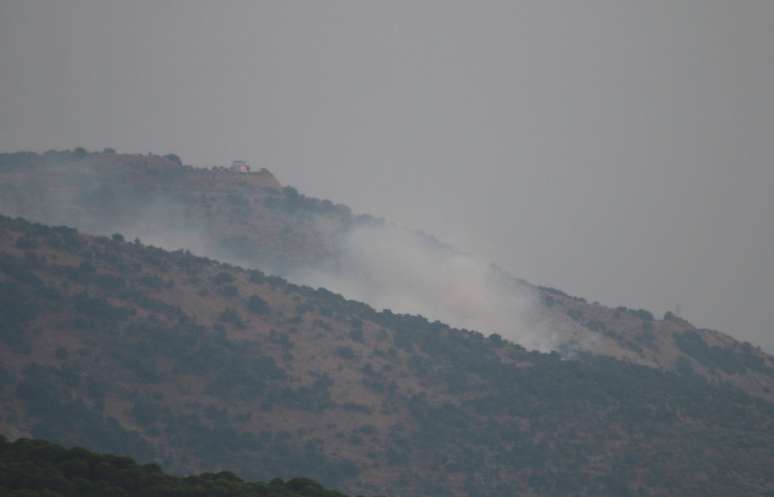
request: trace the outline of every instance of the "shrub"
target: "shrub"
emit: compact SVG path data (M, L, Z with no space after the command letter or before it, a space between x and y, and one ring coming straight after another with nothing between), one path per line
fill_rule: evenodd
M354 359L356 356L353 350L349 347L345 346L341 346L336 349L336 352L339 357L346 359Z
M220 271L222 272L217 273L213 279L213 282L217 285L221 285L230 284L234 282L234 278L232 274L224 271Z
M241 316L238 311L232 308L227 308L219 315L218 320L224 323L232 325L236 327L244 327L244 322Z
M220 287L219 292L222 296L231 298L238 296L239 292L238 288L234 285L229 284Z
M362 328L356 328L352 330L351 330L349 334L349 337L354 341L362 343L364 342L364 333Z
M182 165L182 161L180 157L176 154L172 153L165 155L164 158L179 165Z

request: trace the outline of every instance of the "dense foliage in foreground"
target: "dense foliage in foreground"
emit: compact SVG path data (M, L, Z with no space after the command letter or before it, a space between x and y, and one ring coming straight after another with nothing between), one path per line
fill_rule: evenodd
M41 440L21 439L10 443L0 435L0 495L7 497L196 497L347 497L338 492L324 489L320 484L308 479L298 478L287 481L275 479L268 483L243 481L231 472L207 473L186 477L176 477L163 473L158 465L150 464L141 465L129 458L112 455L100 455L82 448L69 449Z

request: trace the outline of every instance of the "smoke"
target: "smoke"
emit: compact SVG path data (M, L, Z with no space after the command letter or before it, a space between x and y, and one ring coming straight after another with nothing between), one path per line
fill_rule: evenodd
M325 246L325 252L333 255L329 258L305 258L303 262L290 265L279 263L271 257L256 253L251 257L237 254L218 237L218 229L208 229L206 224L186 214L186 210L176 202L157 197L117 228L123 233L141 238L144 243L171 250L188 249L193 253L282 276L295 283L315 287L322 287L351 299L365 302L378 310L387 309L397 313L416 314L460 328L475 330L487 334L495 333L531 349L552 350L555 345L542 326L539 317L536 295L532 289L496 271L491 264L472 255L458 252L425 235L385 222L353 223L345 230L331 217L314 214L312 222L305 222L303 229L311 231Z
M324 251L332 256L323 258L307 257L297 264L283 264L255 250L253 255L238 254L230 247L225 247L217 229L209 229L205 222L191 215L178 203L165 198L157 197L118 228L124 233L141 238L145 243L168 249L187 249L194 253L242 266L253 267L282 276L298 284L325 288L351 299L364 302L379 310L386 309L399 313L416 314L460 328L475 330L487 334L495 333L531 349L551 350L555 345L540 324L536 296L531 288L514 282L495 270L491 264L472 255L458 252L428 236L387 222L350 223L345 230L335 218L315 213L299 223L326 247Z
M494 266L474 256L457 252L424 235L387 223L371 223L355 226L337 241L338 261L333 269L303 269L291 272L288 276L291 280L329 289L352 299L363 301L378 309L389 309L397 312L422 315L431 320L438 320L455 327L476 330L487 334L494 333L533 349L548 350L553 348L552 340L541 329L536 296L530 288L498 272Z
M143 243L170 250L185 249L200 255L282 276L296 283L325 288L371 306L399 313L416 314L457 327L479 331L486 334L497 333L530 349L552 350L559 342L549 334L533 288L511 277L480 258L457 251L427 235L364 216L354 217L348 208L304 196L292 189L264 191L244 190L240 184L216 197L219 185L195 183L191 178L201 173L180 173L180 168L164 169L165 163L149 169L116 167L117 160L127 160L125 155L115 157L96 154L84 160L64 161L46 159L39 169L11 176L5 171L7 189L0 189L0 212L17 215L48 224L68 224L84 232L102 235L120 233L130 240L138 237ZM140 160L129 155L132 164Z

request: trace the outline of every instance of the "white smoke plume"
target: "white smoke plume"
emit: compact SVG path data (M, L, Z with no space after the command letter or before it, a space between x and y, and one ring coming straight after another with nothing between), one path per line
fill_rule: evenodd
M137 237L144 243L170 250L187 249L192 253L282 276L296 283L328 289L350 299L362 301L379 310L388 309L397 313L416 314L460 328L498 334L531 349L552 350L560 342L548 333L535 290L499 270L480 258L454 250L429 236L366 216L354 217L346 207L305 197L292 189L267 194L278 203L272 207L237 190L215 201L206 199L213 193L205 188L192 193L171 179L164 183L153 178L128 183L120 175L134 170L104 166L112 158L97 154L95 166L88 161L71 162L48 159L34 173L21 174L0 193L0 213L17 215L45 223L70 225L88 233L104 235L121 232L129 241Z
M291 280L317 287L323 287L353 299L365 302L377 309L389 309L395 312L421 315L431 320L438 320L455 327L475 330L487 334L495 333L530 348L544 350L553 349L550 338L542 331L536 310L536 296L530 288L512 281L504 281L492 265L471 255L456 252L420 234L386 223L356 226L339 240L340 259L335 270L305 269L288 274Z

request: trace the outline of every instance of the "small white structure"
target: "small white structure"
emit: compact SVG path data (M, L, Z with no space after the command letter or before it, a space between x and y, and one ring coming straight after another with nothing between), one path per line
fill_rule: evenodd
M242 160L232 160L231 170L236 172L245 173L249 173L251 169L247 162Z

